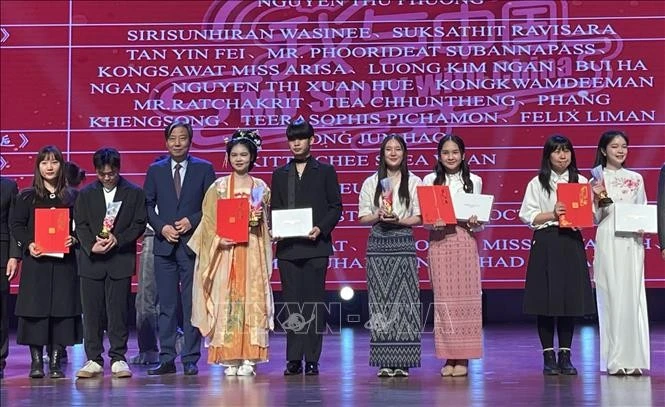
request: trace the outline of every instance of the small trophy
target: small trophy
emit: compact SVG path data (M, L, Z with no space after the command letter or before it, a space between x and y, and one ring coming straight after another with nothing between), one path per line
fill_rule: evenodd
M390 178L383 178L380 182L382 190L382 207L385 214L384 217L394 217L395 215L393 212L393 187Z
M258 226L262 217L264 186L258 186L253 188L252 189L250 195L250 207L249 224L252 228Z
M103 239L107 239L108 238L113 227L115 219L121 207L122 201L118 201L116 202L112 202L108 204L105 216L103 220L102 230L98 234L97 236Z
M603 191L599 195L599 201L598 205L602 208L607 207L613 204L613 201L608 195L604 185L604 180L603 169L600 165L591 169L591 176L592 174L594 184L599 185L603 185Z

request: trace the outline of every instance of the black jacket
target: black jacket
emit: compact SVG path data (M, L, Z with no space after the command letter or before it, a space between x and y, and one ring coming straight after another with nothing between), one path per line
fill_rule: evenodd
M103 279L108 275L113 279L118 279L130 277L135 273L136 259L136 243L145 231L147 219L144 193L141 188L120 177L114 197L114 202L123 201L111 232L118 241L118 245L105 254L99 254L90 252L96 240L96 236L102 229L102 225L106 210L106 205L102 183L97 181L85 187L79 194L76 204L74 213L77 235L80 242L81 254L79 260L78 271L80 276L95 279Z
M15 311L16 316L27 317L69 317L76 316L81 314L79 278L76 272L76 259L73 246L63 259L43 255L37 258L30 256L28 248L30 243L34 241L35 230L34 217L35 208L63 207L70 208L70 220L73 215L73 206L77 192L71 188L67 188L67 199L63 201L58 197L52 198L48 197L42 198L36 197L35 189L29 188L20 193L15 202L10 221L11 232L16 239L23 252L23 260L21 269L19 289ZM74 235L70 225L70 234Z
M321 234L315 241L303 238L291 238L282 240L277 243L276 258L286 260L295 260L329 256L333 253L331 232L339 221L342 211L340 188L334 167L310 157L300 180L295 181L300 184L296 187L295 204L293 208L288 208L288 182L291 166L296 166L293 160L286 165L277 169L273 172L271 186L271 210L306 208L311 207L313 214L313 225L319 227Z
M8 178L0 177L0 291L7 291L9 287L8 281L5 273L5 269L9 258L21 258L21 250L16 243L10 234L9 222L10 218L10 213L13 208L14 202L18 193L18 188L16 182Z

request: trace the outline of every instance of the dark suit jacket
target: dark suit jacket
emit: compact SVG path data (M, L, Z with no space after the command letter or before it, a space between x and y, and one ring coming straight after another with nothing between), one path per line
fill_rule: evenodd
M144 188L149 223L155 231L155 237L153 251L154 255L167 256L171 254L175 245L165 240L161 233L164 226L168 224L173 225L176 220L187 217L193 228L180 238L179 244L184 244L188 253L193 254L186 244L200 222L202 215L202 202L205 194L210 185L215 181L215 174L212 164L208 161L189 156L185 175L182 181L182 187L179 200L176 195L171 165L171 157L167 158L150 165L145 179Z
M91 249L96 240L96 236L101 230L106 211L106 205L102 183L96 181L80 191L74 211L76 230L82 252L79 260L78 271L80 276L95 279L103 279L108 275L114 279L128 278L135 273L136 257L136 243L138 239L145 231L147 218L145 204L145 195L139 187L120 177L114 198L115 202L122 201L122 205L114 223L111 233L116 237L118 244L108 252L104 254L91 253Z
M313 214L313 225L318 226L322 233L314 242L308 239L298 238L285 239L278 242L276 254L277 258L287 260L305 259L319 257L328 257L333 253L331 233L341 217L342 207L340 188L334 167L310 157L300 181L300 193L296 192L295 208L304 208L311 207ZM290 167L296 164L292 161L288 164L273 171L271 186L271 209L275 210L284 209L293 209L288 207L288 180Z
M18 188L16 182L8 178L0 177L0 271L0 291L7 291L9 288L8 280L4 271L6 267L9 258L21 258L22 253L20 248L16 243L15 239L11 236L9 227L10 213L13 208L16 197L18 193Z
M658 226L658 233L661 250L665 249L665 165L663 165L660 172L658 184L657 206Z

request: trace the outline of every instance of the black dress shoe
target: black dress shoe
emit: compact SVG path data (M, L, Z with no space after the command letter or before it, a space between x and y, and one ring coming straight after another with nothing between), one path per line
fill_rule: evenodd
M184 375L197 375L198 373L198 368L196 364L192 362L185 362L183 365Z
M302 374L303 370L301 361L288 361L286 365L286 369L284 370L284 374L285 376L296 375Z
M306 362L305 367L305 375L312 376L320 375L319 374L318 363L314 362Z
M150 369L147 371L148 375L159 375L172 374L176 373L176 369L175 364L174 362L163 362L153 369Z

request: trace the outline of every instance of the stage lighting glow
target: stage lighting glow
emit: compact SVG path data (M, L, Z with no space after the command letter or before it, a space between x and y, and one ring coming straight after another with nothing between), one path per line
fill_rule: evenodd
M354 291L351 287L345 286L340 291L340 296L342 299L347 301L352 299L354 295Z

